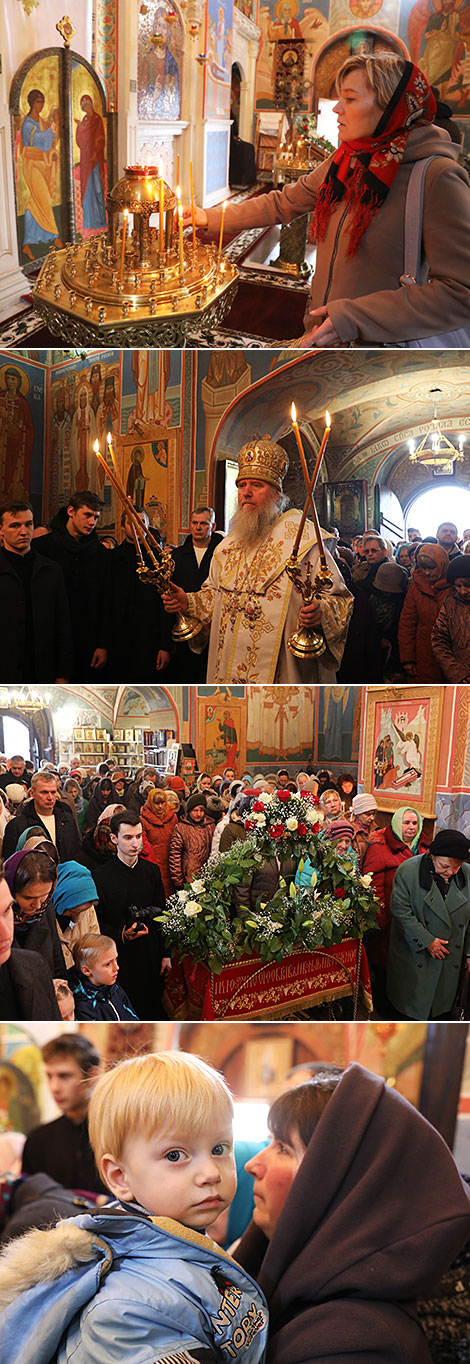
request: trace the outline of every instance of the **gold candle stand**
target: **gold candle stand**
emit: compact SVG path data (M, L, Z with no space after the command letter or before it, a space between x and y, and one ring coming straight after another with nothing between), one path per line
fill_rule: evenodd
M34 304L52 333L60 335L67 345L134 347L183 345L192 327L213 327L220 324L233 303L238 285L238 271L231 261L218 257L216 245L184 240L182 253L173 224L176 197L167 183L161 183L157 167L130 166L107 197L108 231L48 253L33 290ZM150 225L152 214L158 217L158 228ZM164 232L159 229L164 217Z

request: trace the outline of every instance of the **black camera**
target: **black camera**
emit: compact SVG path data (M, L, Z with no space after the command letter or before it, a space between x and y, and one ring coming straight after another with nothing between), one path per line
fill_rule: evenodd
M137 907L132 905L127 908L125 916L125 927L130 928L136 923L138 927L146 926L156 918L154 917L161 912L158 907L151 906L143 907Z

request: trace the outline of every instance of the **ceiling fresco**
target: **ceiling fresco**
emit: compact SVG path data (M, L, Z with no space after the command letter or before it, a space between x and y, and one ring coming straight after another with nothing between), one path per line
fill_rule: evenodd
M384 349L360 353L350 349L292 358L287 351L282 351L270 373L257 381L234 402L222 420L216 438L217 457L234 457L245 440L268 433L279 440L290 427L290 404L294 398L300 423L304 422L320 437L327 406L333 419L324 476L344 480L360 477L390 487L405 505L418 489L433 481L430 472L409 463L408 439L424 436L433 414L434 400L446 434L453 440L461 430L469 433L465 460L456 466L456 481L468 485L470 478L470 354L465 351L428 352Z

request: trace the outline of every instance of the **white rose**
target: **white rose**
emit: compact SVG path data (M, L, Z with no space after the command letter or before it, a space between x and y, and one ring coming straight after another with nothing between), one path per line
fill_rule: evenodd
M266 818L265 814L261 813L257 813L255 819L256 817L256 822L258 826L262 827L266 825Z
M193 892L197 895L201 893L204 889L204 884L203 880L196 880L192 882L192 888Z
M184 903L188 898L188 892L183 889L178 891L178 899Z
M361 884L366 888L369 888L372 882L372 873L361 875L360 880Z
M202 905L196 901L192 900L188 901L184 908L184 914L188 917L193 917L200 913L202 909Z
M306 822L311 824L320 822L316 808L315 810L309 807L306 812L305 816Z
M286 819L286 827L292 832L298 829L298 821L295 817L291 816Z
M313 811L315 822L322 824L325 817L323 809L320 807L315 807L315 810Z

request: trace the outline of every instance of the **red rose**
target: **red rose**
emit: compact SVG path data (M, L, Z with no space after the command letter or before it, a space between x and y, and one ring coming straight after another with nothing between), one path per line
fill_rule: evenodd
M284 790L280 790L276 793L278 798L283 801L289 801L291 797L291 792Z
M307 832L307 825L299 821L298 824L297 832L302 836L306 834Z
M345 891L342 887L337 887L334 892L334 897L338 899L342 899L345 898Z
M244 826L246 831L249 831L255 828L255 824L253 821L247 820L246 819Z
M256 812L264 812L264 807L263 803L259 801L255 801L252 806L252 810Z
M281 838L284 834L284 828L282 824L278 824L270 827L269 833L272 837L277 838Z

